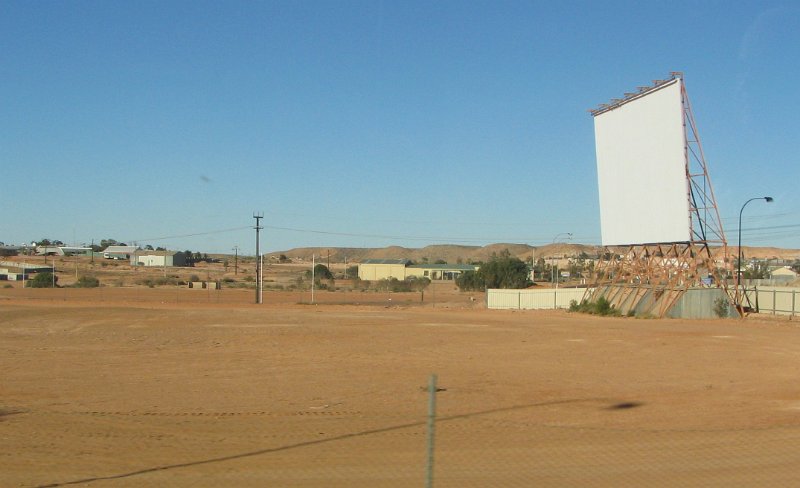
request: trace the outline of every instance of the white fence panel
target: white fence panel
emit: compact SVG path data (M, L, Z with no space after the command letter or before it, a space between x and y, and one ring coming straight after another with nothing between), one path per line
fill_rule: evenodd
M533 290L529 289L518 290L498 289L491 289L487 290L487 308L492 309L545 309L568 308L572 299L580 303L587 289L583 288L560 288L556 289Z
M487 292L487 307L493 309L520 309L520 297L519 290L493 289L489 289Z
M787 315L795 315L800 313L800 288L778 287L758 287L756 290L758 309L759 313L767 313ZM750 295L752 301L753 296Z

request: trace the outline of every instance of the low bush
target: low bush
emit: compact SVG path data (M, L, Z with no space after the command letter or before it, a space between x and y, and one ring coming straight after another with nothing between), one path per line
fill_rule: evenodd
M714 305L713 309L716 316L720 318L724 318L728 317L730 305L728 300L724 298L718 298L714 300Z
M585 313L604 316L621 316L620 311L615 308L605 297L601 297L595 302L591 302L584 300L579 303L574 299L570 303L569 311L574 312Z
M100 286L100 280L93 276L84 275L79 278L76 283L74 283L73 287L80 288L94 288Z

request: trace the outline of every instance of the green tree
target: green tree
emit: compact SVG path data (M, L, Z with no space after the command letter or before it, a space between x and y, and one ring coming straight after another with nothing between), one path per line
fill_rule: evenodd
M333 275L329 269L323 264L316 264L313 269L314 271L313 273L315 282L318 283L323 279L332 279ZM311 278L312 273L309 269L305 273L306 278Z
M26 287L35 288L51 288L58 282L58 277L49 272L42 273L38 273L33 279L26 282Z
M508 288L515 289L524 288L529 285L528 272L527 267L523 261L515 257L510 256L505 253L501 253L501 255L492 259L481 267L477 272L482 276L486 288Z
M466 271L458 276L456 279L456 286L462 291L481 291L485 289L485 282L479 272L473 271Z
M506 250L497 255L493 254L490 260L481 266L477 272L465 272L457 278L456 285L462 290L481 290L491 288L504 288L515 289L524 288L530 285L528 266L518 258L510 256L510 253Z
M110 246L115 245L119 245L118 241L114 239L102 239L100 242L100 248L104 249Z

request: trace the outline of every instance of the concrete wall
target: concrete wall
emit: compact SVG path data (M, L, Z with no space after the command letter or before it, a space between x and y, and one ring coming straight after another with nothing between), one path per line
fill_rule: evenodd
M571 300L580 302L588 289L582 288L559 288L557 289L490 289L486 291L487 308L492 309L546 309L569 308Z
M487 309L542 309L569 308L571 299L579 302L583 299L586 288L560 288L558 289L529 289L521 290L491 289L486 292ZM728 300L723 290L716 288L695 288L689 290L679 299L666 316L672 318L686 318L690 319L717 318L715 307L718 299ZM747 290L752 304L761 313L783 315L800 315L800 288L778 287L761 287ZM732 306L727 305L728 317L736 317L736 311Z

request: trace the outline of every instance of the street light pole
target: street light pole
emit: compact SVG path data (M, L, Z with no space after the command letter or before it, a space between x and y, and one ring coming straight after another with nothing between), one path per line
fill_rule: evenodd
M741 284L741 263L743 256L741 245L742 216L745 208L751 201L758 200L764 200L768 203L773 202L773 198L769 196L763 197L755 197L748 200L741 207L739 215L738 237L737 254L737 275L736 280L737 292ZM741 307L741 303L736 303L737 307Z
M235 275L238 275L238 248L239 250L238 244L236 247L235 245L233 249L235 252L235 260L234 265L235 271Z
M558 287L557 264L557 262L554 258L554 264L551 270L552 275L555 288L559 288ZM570 232L563 232L556 235L553 240L553 244L555 244L559 237L563 235L567 236L570 241L573 234Z
M262 274L260 250L259 233L263 228L260 224L260 221L263 217L263 213L254 213L252 217L256 220L256 224L254 228L256 232L256 243L255 241L256 249L255 263L256 269L256 295L255 304L262 304Z

